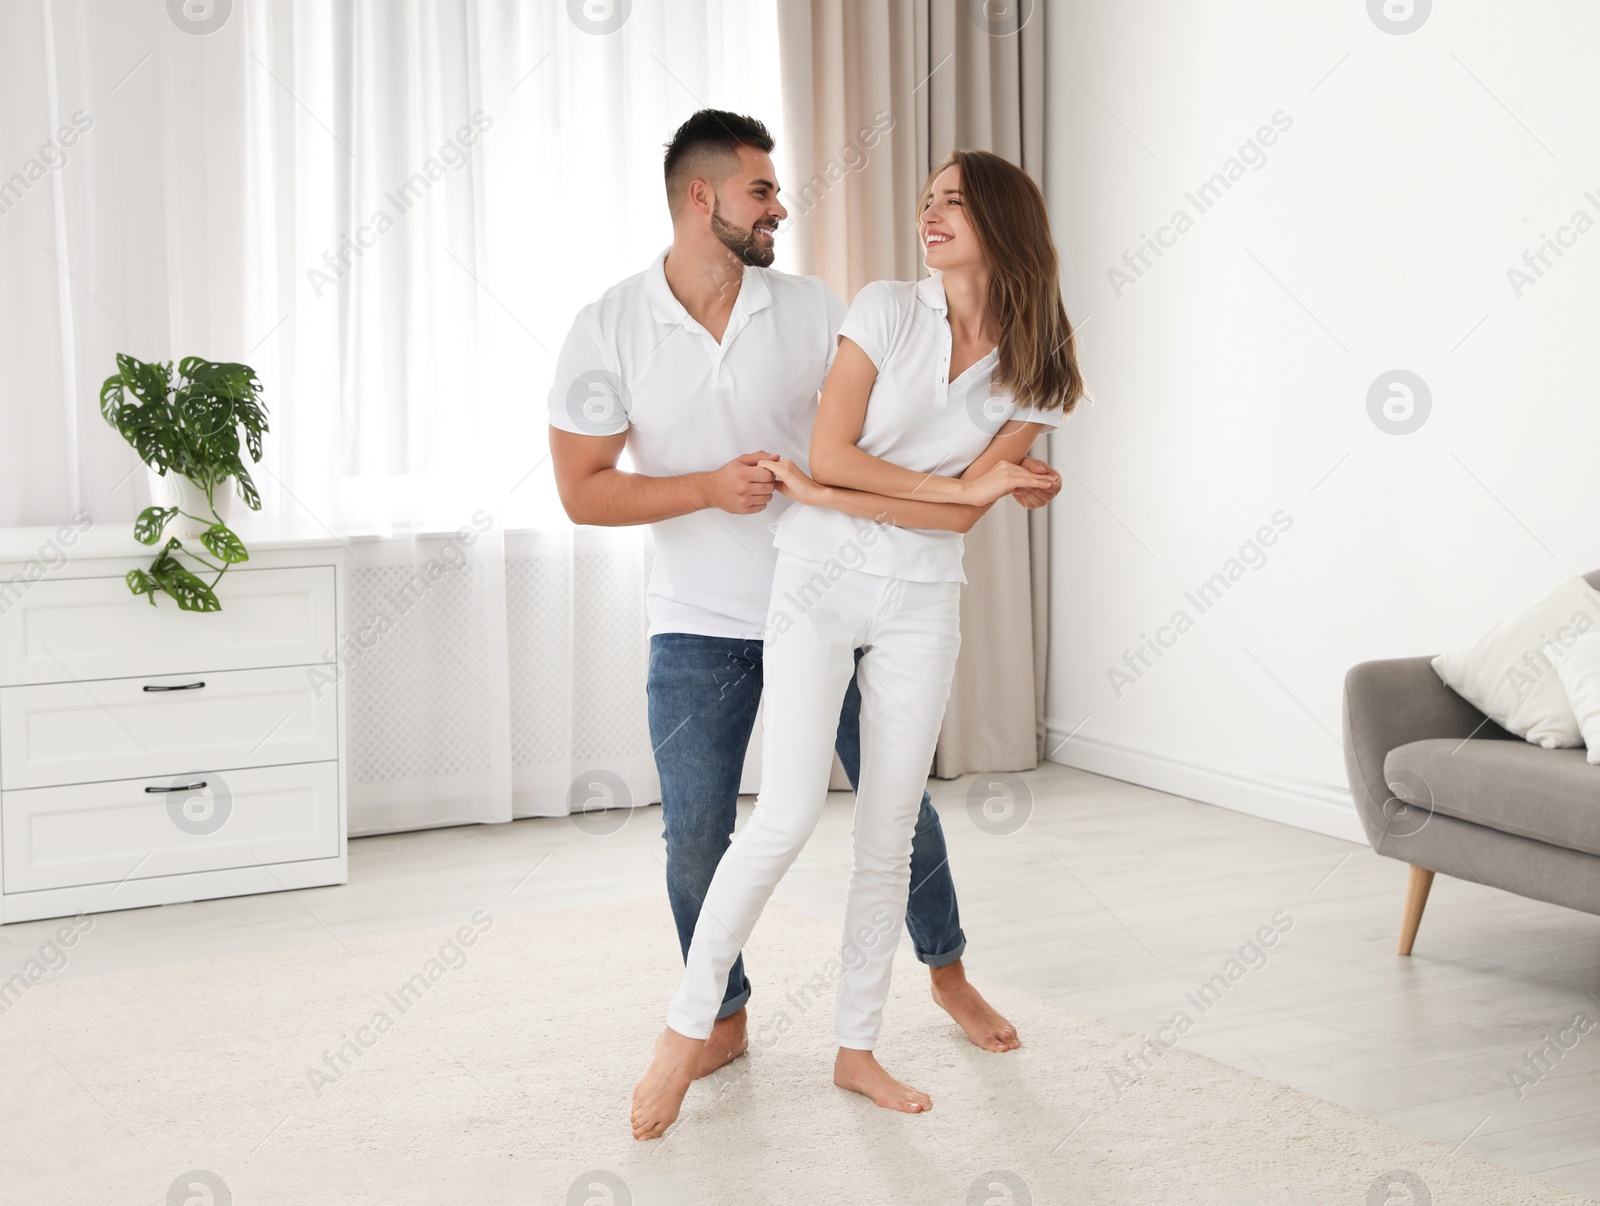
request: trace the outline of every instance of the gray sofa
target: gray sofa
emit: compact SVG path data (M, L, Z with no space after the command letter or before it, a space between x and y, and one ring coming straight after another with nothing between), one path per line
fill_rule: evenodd
M1402 918L1399 953L1409 956L1435 872L1600 915L1600 766L1587 765L1584 748L1545 750L1505 731L1440 680L1427 657L1362 662L1346 673L1342 727L1350 786L1368 839L1376 853L1410 864L1411 872ZM1600 570L1585 579L1600 590Z

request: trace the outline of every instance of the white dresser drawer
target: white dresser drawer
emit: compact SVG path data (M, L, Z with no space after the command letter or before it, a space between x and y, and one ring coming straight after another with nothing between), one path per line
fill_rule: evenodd
M240 867L334 857L340 853L339 763L323 762L168 777L0 792L0 843L6 894ZM202 791L183 793L146 793L145 787L165 787L204 780L209 785Z
M330 760L338 756L338 687L311 683L314 667L283 667L7 687L0 687L0 783L6 790L179 773L198 767L219 769Z
M332 566L231 569L217 587L223 610L210 613L181 612L170 598L157 596L156 606L130 593L122 577L42 580L0 615L0 686L134 676L318 663L334 651L336 638L335 571Z

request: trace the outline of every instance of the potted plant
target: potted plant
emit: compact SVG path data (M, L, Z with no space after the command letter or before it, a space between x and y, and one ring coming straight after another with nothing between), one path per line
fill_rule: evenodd
M155 504L139 513L133 532L140 542L153 545L172 524L174 532L148 570L135 568L125 576L130 590L154 603L157 591L168 593L182 610L213 612L221 608L214 588L230 565L248 560L248 550L225 522L231 481L241 499L253 510L260 510L261 499L241 456L240 428L253 462L262 459L261 434L268 430L259 379L249 366L188 357L179 362L177 383L173 383L171 362L146 362L118 353L118 372L105 380L100 393L101 415L127 440L150 470ZM180 553L216 574L209 583L181 563ZM216 562L182 545L183 536L194 537Z

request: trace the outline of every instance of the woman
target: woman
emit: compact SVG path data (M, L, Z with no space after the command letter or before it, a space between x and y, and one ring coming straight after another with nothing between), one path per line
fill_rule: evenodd
M1025 173L991 153L958 150L932 173L920 196L918 222L929 277L919 283L875 282L861 290L840 329L838 350L822 393L810 451L810 477L786 457L762 462L796 502L776 524L777 561L765 643L763 786L752 817L724 855L713 878L655 1057L633 1096L634 1137L657 1138L675 1119L718 1008L727 974L773 889L813 831L824 804L841 701L854 671L861 691L862 752L836 1014L835 1084L912 1114L932 1108L929 1096L888 1076L873 1056L908 892L912 835L956 663L963 534L997 499L1040 483L1019 464L1040 432L1059 423L1083 393L1043 197ZM939 502L940 528L911 529L873 522L873 500L885 497Z

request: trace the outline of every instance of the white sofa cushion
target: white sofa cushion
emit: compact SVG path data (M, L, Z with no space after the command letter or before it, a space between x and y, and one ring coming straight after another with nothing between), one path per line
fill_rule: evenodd
M1600 765L1600 630L1580 637L1566 655L1556 660L1556 667L1587 748L1588 764Z
M1501 620L1476 640L1435 657L1431 664L1444 682L1505 729L1547 749L1583 746L1584 736L1556 666L1571 655L1579 639L1591 632L1600 632L1600 595L1581 578L1573 578L1522 610Z

